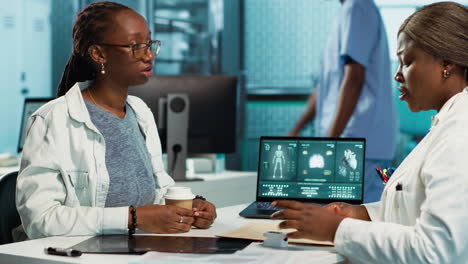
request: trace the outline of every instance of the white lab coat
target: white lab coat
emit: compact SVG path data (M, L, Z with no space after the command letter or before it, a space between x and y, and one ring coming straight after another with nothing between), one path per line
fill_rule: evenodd
M465 169L468 164L468 87L447 101L439 112L433 119L430 131L402 163L386 185L380 202L365 205L373 222L363 221L347 218L339 226L335 236L335 248L354 263L468 263L468 174Z
M85 87L86 83L79 83L72 87L66 95L52 101L42 107L32 115L23 151L23 155L20 172L17 181L16 203L22 222L23 228L30 239L49 236L73 236L124 233L128 232L128 207L105 208L105 203L109 186L109 177L105 162L105 143L102 135L91 121L90 117L81 94L81 88ZM150 155L156 186L155 203L160 203L167 188L175 183L164 170L160 141L152 112L141 99L133 96L128 96L127 101L134 111L141 130L145 137L147 148Z

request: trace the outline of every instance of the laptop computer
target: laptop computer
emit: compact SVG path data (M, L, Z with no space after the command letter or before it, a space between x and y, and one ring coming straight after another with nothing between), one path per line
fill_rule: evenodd
M240 216L252 218L270 218L270 215L280 209L270 206L273 200L286 199L312 203L325 204L333 202L344 202L354 204L361 204L363 200L363 194L365 163L365 138L339 138L273 137L261 137L259 144L259 156L256 195L256 201L239 213Z
M19 139L18 144L18 152L19 154L22 150L26 136L28 121L30 116L37 110L42 106L48 102L54 99L55 98L49 97L51 98L26 98L24 103L22 119L21 118L21 123Z

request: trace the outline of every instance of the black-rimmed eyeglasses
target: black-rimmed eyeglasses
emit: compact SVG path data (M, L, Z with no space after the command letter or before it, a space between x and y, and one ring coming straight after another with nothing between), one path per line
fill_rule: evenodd
M158 40L151 40L146 43L128 44L129 45L118 44L98 43L95 44L99 45L110 46L119 47L123 47L130 48L134 57L134 58L139 59L145 56L147 52L148 49L151 48L151 52L155 57L159 54L161 46L161 42Z

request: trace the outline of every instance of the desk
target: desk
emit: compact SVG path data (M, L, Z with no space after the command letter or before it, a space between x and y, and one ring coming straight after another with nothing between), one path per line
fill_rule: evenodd
M4 245L0 246L0 263L18 264L65 263L76 263L125 264L139 256L133 255L97 254L84 254L78 258L54 256L46 255L43 251L44 248L49 246L58 247L70 247L90 237L51 237ZM215 222L212 227L206 230L194 229L187 233L183 234L177 234L176 236L213 237L216 235L237 228L246 223L253 221L272 221L274 220L254 219L245 219L238 216L238 212L244 208L247 204L244 204L218 209L218 218ZM332 247L294 246L300 249L307 249L307 251L285 251L285 254L291 254L293 258L295 254L303 254L291 263L338 263L346 261L342 256L335 253ZM313 259L309 257L302 258L306 252L312 253L317 257ZM265 248L265 250L278 250L276 249L269 249Z

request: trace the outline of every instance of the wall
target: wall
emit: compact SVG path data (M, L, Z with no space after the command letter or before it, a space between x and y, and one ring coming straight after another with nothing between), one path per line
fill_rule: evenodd
M0 0L0 34L2 38L0 45L0 96L0 121L2 129L0 140L0 153L5 152L16 153L19 135L23 102L25 97L47 97L52 95L51 74L51 47L50 0L20 0L14 1Z

